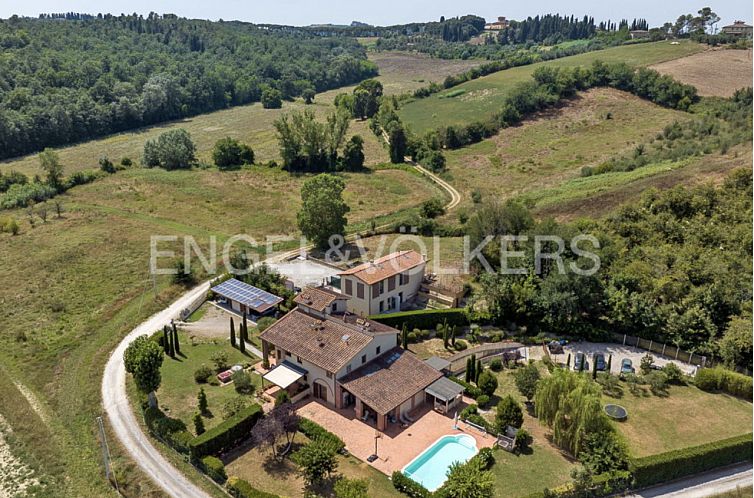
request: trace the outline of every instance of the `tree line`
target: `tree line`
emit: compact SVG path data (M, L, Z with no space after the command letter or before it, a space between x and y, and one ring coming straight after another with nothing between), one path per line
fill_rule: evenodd
M281 100L354 83L377 74L376 65L366 60L365 49L353 38L324 39L301 31L269 30L241 22L213 22L150 14L147 18L136 14L93 18L28 19L16 17L0 21L0 44L5 49L0 64L0 158L12 157L51 146L60 145L227 107L261 101L268 107L279 107Z

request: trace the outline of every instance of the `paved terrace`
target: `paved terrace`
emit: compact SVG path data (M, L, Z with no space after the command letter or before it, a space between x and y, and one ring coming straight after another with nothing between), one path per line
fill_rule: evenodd
M478 448L491 447L495 440L493 436L487 435L459 421L458 429L453 429L453 419L436 412L429 405L410 415L416 421L404 429L397 424L390 424L386 430L377 441L377 449L378 459L370 465L388 475L397 470L401 469L429 446L442 436L465 433L475 438ZM349 452L364 462L374 453L374 446L376 429L374 423L365 423L355 417L353 408L338 410L322 404L309 398L298 407L298 414L312 420L338 436L344 441ZM471 401L464 398L464 402L458 406L458 413Z

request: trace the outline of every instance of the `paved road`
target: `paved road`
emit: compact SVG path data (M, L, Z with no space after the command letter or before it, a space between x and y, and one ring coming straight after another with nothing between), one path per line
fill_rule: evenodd
M702 498L736 490L736 489L752 485L752 462L746 463L720 469L645 489L629 496L628 498Z

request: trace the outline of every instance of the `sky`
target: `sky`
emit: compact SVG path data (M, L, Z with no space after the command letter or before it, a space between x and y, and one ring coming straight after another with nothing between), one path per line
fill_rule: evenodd
M661 25L666 21L673 21L682 13L694 13L704 6L710 6L721 18L720 27L739 19L752 23L752 0L709 0L699 4L676 0L637 0L618 2L607 0L538 0L509 2L484 0L381 0L377 2L338 0L278 0L274 1L244 0L127 0L0 0L0 18L7 18L14 14L36 17L41 12L60 12L109 13L115 14L136 12L145 15L152 11L159 13L173 13L187 18L238 20L260 23L303 25L326 23L347 24L354 20L376 25L385 25L434 20L441 16L450 17L467 14L476 14L491 20L501 15L513 19L521 19L539 14L556 13L581 17L586 14L594 17L596 22L606 19L618 20L645 17L651 26Z

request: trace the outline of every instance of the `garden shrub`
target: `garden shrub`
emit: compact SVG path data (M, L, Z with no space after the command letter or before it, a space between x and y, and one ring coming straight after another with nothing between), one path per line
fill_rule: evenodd
M417 340L417 336L415 332L409 332L407 335L408 342L410 343L414 343L418 342Z
M486 370L479 374L477 384L482 393L488 396L492 396L497 388L498 384L497 378L491 373Z
M448 308L450 309L408 311L388 314L373 315L368 318L373 320L400 330L404 325L411 330L415 328L424 329L434 329L440 323L447 321L448 325L465 326L469 324L468 314L464 308Z
M464 387L464 394L465 394L475 400L484 393L478 387L471 384L465 381L454 376L449 376L448 378L453 381Z
M337 448L338 452L342 451L346 444L336 435L309 419L301 417L299 425L299 431L311 440L324 440L331 441Z
M529 446L531 444L532 438L528 431L521 427L516 435L515 448L518 452L522 452L526 450Z
M202 364L199 368L195 370L194 374L194 378L195 382L200 383L206 383L213 374L213 372L210 367L206 366L207 365ZM161 343L161 336L159 340Z
M493 371L498 372L502 370L503 368L503 363L501 359L499 358L494 358L489 364L489 368Z
M752 433L696 446L645 457L631 459L629 467L638 488L695 474L726 465L750 460L752 453Z
M412 498L429 498L432 494L422 485L406 476L401 471L394 471L391 477L392 483L396 490Z
M277 495L258 490L252 487L251 484L244 480L234 476L232 476L227 480L226 487L229 494L235 498L279 498L279 495Z
M495 461L494 453L492 448L486 447L479 450L479 452L470 460L476 460L478 463L481 469L486 470L490 469L494 465Z
M249 394L253 392L254 387L249 374L243 370L238 370L232 374L231 378L233 382L236 392L244 394Z
M485 394L478 396L476 400L479 407L486 407L488 404L490 400L489 396Z
M223 462L219 458L212 456L206 456L201 459L201 470L216 482L222 484L227 480L227 476Z
M195 438L190 445L190 452L193 458L199 459L203 456L217 454L231 449L239 442L250 435L251 430L263 414L261 408L258 404L254 404L200 435Z
M467 349L468 345L466 341L461 339L457 339L453 347L457 351L463 351Z
M698 371L695 377L694 382L697 387L706 391L721 391L731 395L740 397L748 400L752 400L752 378L720 367L713 368L703 368Z

